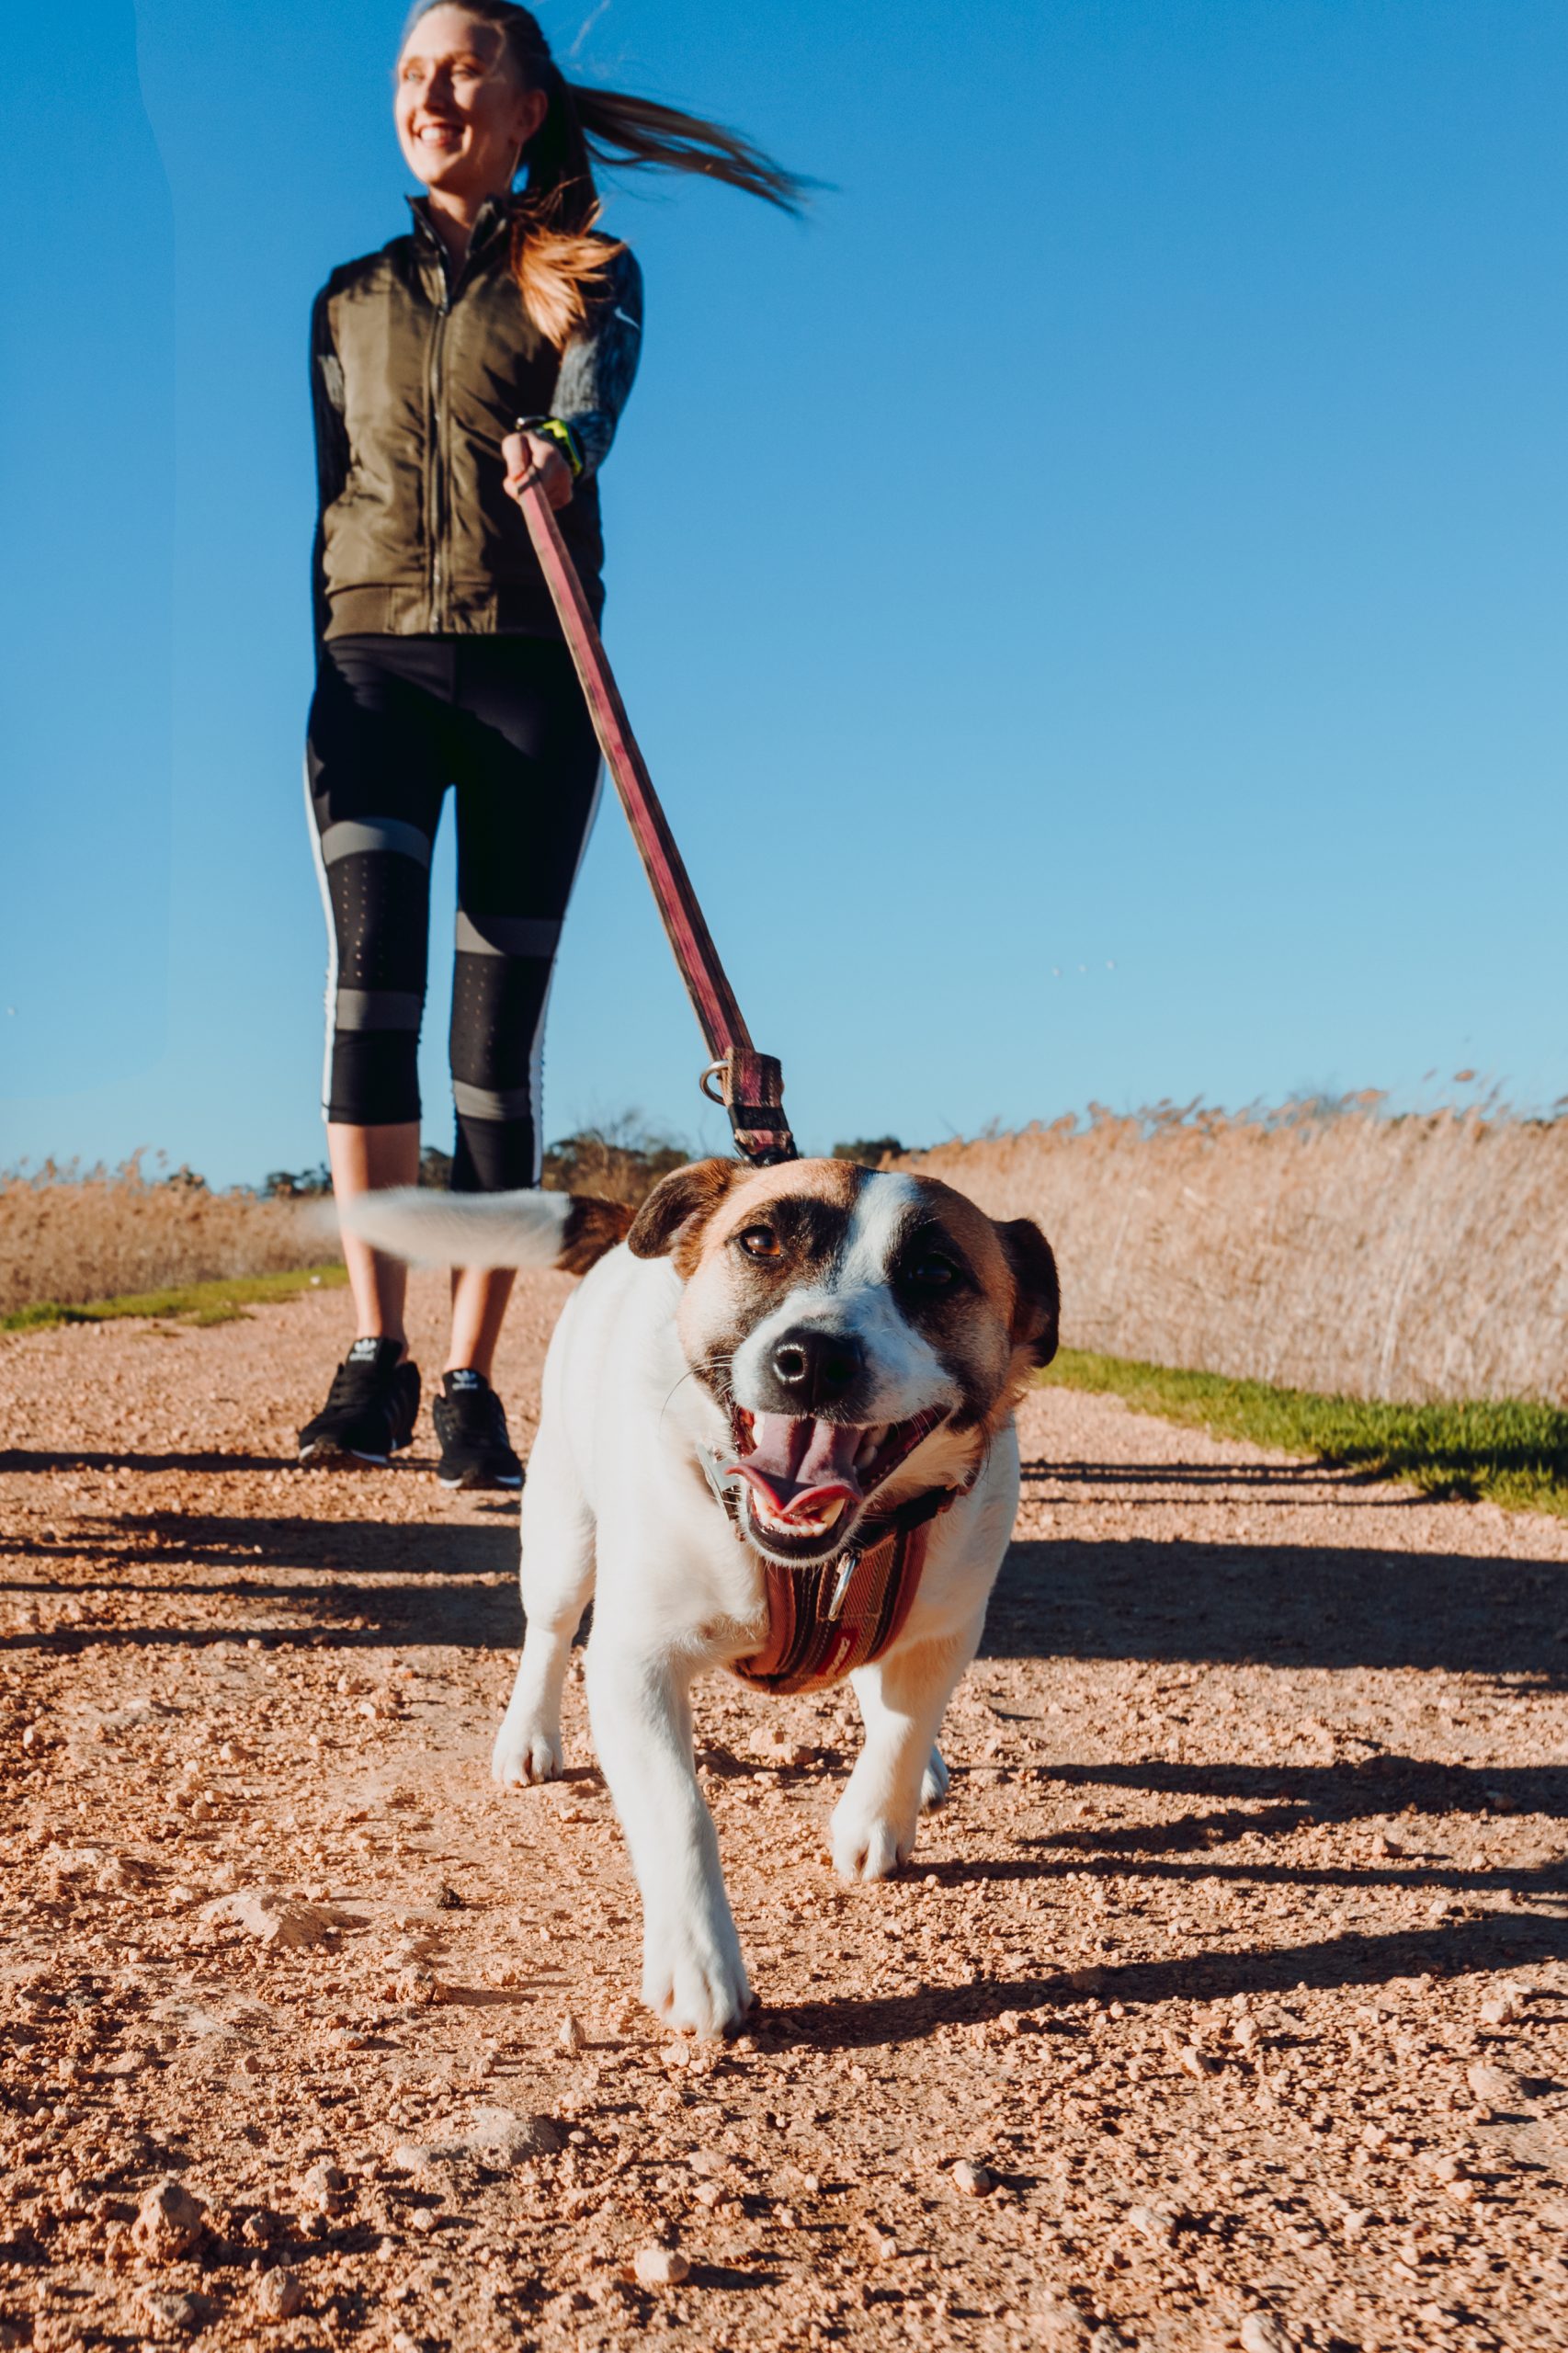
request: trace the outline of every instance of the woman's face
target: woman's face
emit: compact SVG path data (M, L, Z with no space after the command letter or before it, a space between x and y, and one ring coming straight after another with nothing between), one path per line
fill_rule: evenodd
M544 93L525 88L506 59L501 30L452 4L429 9L415 25L398 60L394 109L397 131L405 160L418 179L434 191L475 202L510 186L522 149L542 121L548 103Z

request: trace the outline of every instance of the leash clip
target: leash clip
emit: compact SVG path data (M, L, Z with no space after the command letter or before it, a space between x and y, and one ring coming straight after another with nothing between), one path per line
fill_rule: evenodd
M825 1613L827 1622L837 1622L846 1601L853 1575L860 1562L861 1554L858 1549L850 1548L842 1557L835 1585Z

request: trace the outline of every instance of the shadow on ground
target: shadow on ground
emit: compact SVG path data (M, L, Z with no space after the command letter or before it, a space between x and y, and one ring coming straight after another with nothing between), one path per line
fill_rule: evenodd
M1422 1974L1454 1976L1534 1965L1568 1957L1568 1921L1523 1915L1464 1920L1427 1929L1376 1935L1349 1934L1258 1949L1208 1950L1155 1961L1108 1961L1096 1972L1095 1998L1135 2007L1176 2000L1210 2001L1239 1994L1285 1994L1291 1990L1384 1985L1392 1978ZM923 2039L937 2025L982 2026L1010 2011L1036 2011L1081 2003L1085 1993L1060 1972L1007 1979L990 1978L860 2003L812 2003L764 2009L756 2029L760 2040L812 2042L840 2049L895 2045Z
M1205 1542L1113 1538L1082 1541L1068 1537L1014 1543L994 1595L983 1647L983 1654L1328 1668L1425 1668L1528 1677L1551 1686L1568 1685L1568 1567L1505 1558L1362 1547Z

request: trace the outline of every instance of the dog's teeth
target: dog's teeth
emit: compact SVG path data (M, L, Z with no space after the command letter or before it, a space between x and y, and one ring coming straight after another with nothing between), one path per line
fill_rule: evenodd
M885 1442L892 1426L879 1425L869 1427L855 1456L855 1467L863 1468L871 1462Z

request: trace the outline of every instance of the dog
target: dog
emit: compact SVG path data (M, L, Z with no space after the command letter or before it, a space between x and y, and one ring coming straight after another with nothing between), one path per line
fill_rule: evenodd
M768 1689L812 1688L851 1671L865 1744L831 1818L833 1862L846 1881L878 1881L909 1859L921 1810L940 1802L949 1782L936 1738L950 1696L979 1644L989 1595L1012 1532L1020 1483L1013 1407L1058 1344L1059 1282L1051 1246L1032 1221L996 1222L937 1179L819 1158L764 1168L708 1158L667 1175L636 1212L554 1191L464 1197L403 1189L364 1196L345 1213L355 1232L391 1254L442 1265L553 1266L585 1275L552 1335L522 1507L523 1654L491 1763L500 1784L540 1783L562 1773L561 1698L574 1638L590 1597L595 1606L585 1673L595 1744L629 1847L644 1911L642 1998L669 2026L710 2037L735 2029L753 2002L710 1818L695 1778L690 1690L699 1675L729 1666Z

